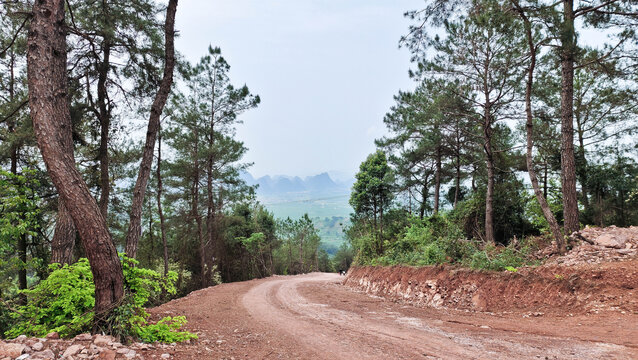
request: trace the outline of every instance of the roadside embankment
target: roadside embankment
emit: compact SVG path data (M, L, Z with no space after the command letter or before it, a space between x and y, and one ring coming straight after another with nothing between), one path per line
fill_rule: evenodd
M473 270L449 266L408 267L404 266L378 267L355 267L350 270L344 282L346 286L352 287L371 295L383 297L390 300L409 303L416 306L492 312L508 312L513 311L530 312L531 317L541 315L545 312L558 312L567 314L582 313L597 313L603 311L613 311L638 314L638 260L615 262L597 264L584 264L576 266L547 265L534 268L521 268L514 272L497 272Z

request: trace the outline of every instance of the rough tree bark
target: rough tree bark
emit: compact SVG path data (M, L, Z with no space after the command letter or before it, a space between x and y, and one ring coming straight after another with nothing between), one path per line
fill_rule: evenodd
M58 201L58 211L54 235L52 240L51 249L51 263L71 264L73 260L73 254L75 245L76 233L76 229L72 218L64 203L63 199L60 197Z
M574 66L576 48L575 30L574 23L575 17L573 0L563 0L563 27L561 33L561 74L562 78L561 87L561 177L562 182L564 223L565 233L570 234L575 231L579 231L579 216L576 185L575 156L574 150L573 117L573 106Z
M141 218L143 201L148 181L150 174L156 140L160 122L160 117L170 92L173 80L173 71L175 63L174 38L175 33L174 28L176 10L178 1L176 0L169 0L164 28L165 34L165 57L164 72L160 87L151 108L144 149L140 166L140 171L134 189L132 205L130 216L130 221L126 239L126 252L129 257L136 258L138 245L141 234Z
M527 139L526 158L527 167L530 179L534 192L539 203L544 216L547 221L560 253L565 253L565 242L556 219L553 214L540 187L534 166L533 157L533 116L531 100L536 62L537 54L537 48L533 40L532 27L530 20L519 6L517 2L513 0L513 3L524 23L528 46L530 53L530 64L527 70L527 76L525 98L526 122L526 135Z
M66 31L64 27L65 7L65 0L39 0L34 3L31 23L27 43L27 70L29 101L35 136L49 174L77 227L92 270L95 286L95 317L94 332L100 330L102 315L108 313L119 303L123 296L123 274L120 262L103 217L98 206L76 167L74 159L65 147L65 138L71 135L71 121L68 100L66 61Z

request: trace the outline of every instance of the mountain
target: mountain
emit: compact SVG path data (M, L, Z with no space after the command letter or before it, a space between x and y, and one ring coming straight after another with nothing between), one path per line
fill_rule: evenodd
M306 213L310 216L319 232L325 248L330 254L334 254L344 239L343 229L349 221L349 216L352 210L348 202L354 179L342 175L340 180L335 181L331 175L326 172L303 178L296 176L274 175L267 175L257 178L253 177L250 173L244 172L240 177L250 185L258 185L256 193L259 201L278 218L299 218Z
M310 199L317 196L324 196L349 194L352 182L335 182L327 172L312 176L309 176L303 179L298 176L290 176L278 175L274 176L266 175L255 179L250 173L244 172L241 177L250 185L258 185L257 193L259 197L270 199L275 198L281 200L289 200Z
M355 180L343 181L336 181L326 172L303 178L297 176L275 175L267 175L257 178L253 177L250 173L244 172L241 177L250 185L257 185L257 199L273 212L275 216L283 218L287 217L296 218L308 213L312 217L348 217L352 210L348 203L351 187Z

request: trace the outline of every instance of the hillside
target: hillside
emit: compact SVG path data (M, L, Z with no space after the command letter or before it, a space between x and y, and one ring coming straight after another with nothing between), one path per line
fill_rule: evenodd
M348 222L352 209L348 202L352 185L355 180L349 179L342 181L333 179L327 172L303 178L298 176L268 175L256 178L246 171L241 177L250 185L257 185L257 199L278 218L298 218L307 213L313 221L316 227L320 232L324 245L329 253L334 253L339 246L344 241L343 228Z

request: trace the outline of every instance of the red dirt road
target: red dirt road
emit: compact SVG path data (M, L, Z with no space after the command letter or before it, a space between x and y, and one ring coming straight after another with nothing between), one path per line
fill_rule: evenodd
M179 345L167 351L177 359L638 359L638 315L613 312L593 315L524 317L515 313L503 315L420 308L398 304L353 291L341 284L342 277L335 274L314 273L300 276L279 276L239 283L225 284L201 290L152 310L154 314L186 315L189 321L188 329L200 333L200 340L190 345Z

